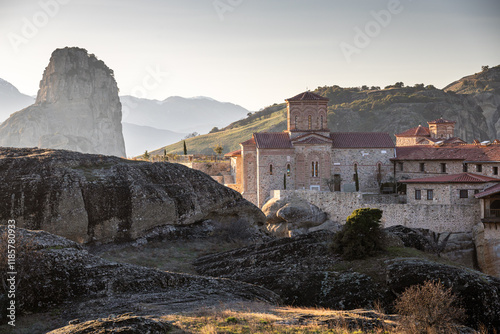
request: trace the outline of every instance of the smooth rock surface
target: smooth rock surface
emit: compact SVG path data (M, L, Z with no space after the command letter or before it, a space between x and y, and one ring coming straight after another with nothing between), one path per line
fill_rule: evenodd
M11 115L5 122L0 125L0 146L9 147L32 147L64 149L87 153L95 153L125 157L126 155L121 122L122 115L117 84L112 70L94 56L82 48L65 48L55 50L52 54L50 61L44 72L35 103L28 107Z
M156 230L167 226L190 225L210 220L222 224L230 225L236 222L245 222L252 229L258 230L257 225L264 223L264 215L258 208L246 200L237 192L221 185L204 173L177 164L134 161L107 156L83 154L75 152L58 150L0 148L0 220L15 219L19 227L45 230L81 243L96 242L128 241L159 234Z

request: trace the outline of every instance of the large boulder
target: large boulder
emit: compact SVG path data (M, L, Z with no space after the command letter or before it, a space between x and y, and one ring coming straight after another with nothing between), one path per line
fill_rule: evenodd
M67 47L53 52L49 63L44 72L36 100L34 104L22 110L15 113L0 126L0 146L9 147L33 147L65 149L88 153L95 153L125 157L126 155L121 122L122 115L117 84L112 70L94 56L84 49Z
M405 247L411 247L423 251L440 255L453 261L467 266L471 268L476 268L476 249L473 238L472 232L447 232L439 233L428 229L418 228L411 228L400 225L396 225L383 229L387 232L400 238L403 242Z
M45 230L82 243L97 242L127 241L158 234L157 230L165 227L191 225L209 220L221 224L230 225L236 222L246 222L249 228L257 230L256 225L264 222L265 218L261 211L235 191L221 185L205 174L178 164L139 162L107 156L84 154L59 150L0 148L0 220L14 219L20 227Z
M331 227L331 224L327 225L323 225L327 221L327 214L316 206L296 196L288 196L281 199L272 198L263 206L262 210L266 216L266 227L267 231L274 235L281 237L306 233L313 229L318 230L318 227L322 225L321 229L327 229Z
M440 281L452 288L459 299L464 301L463 306L467 312L469 325L477 327L481 323L492 328L500 326L500 279L483 274L474 270L431 261L425 253L420 253L419 258L397 258L397 254L406 254L402 247L400 252L393 250L365 260L343 261L339 256L331 254L328 249L334 234L328 231L320 231L290 238L284 238L223 253L200 257L194 264L199 274L235 279L265 287L280 295L286 304L311 307L316 306L339 309L364 308L372 307L377 300L387 310L392 310L394 301L400 293L412 285L420 284L427 280Z
M168 272L133 265L110 262L90 254L79 244L43 231L30 231L19 228L15 230L17 255L16 262L17 277L16 304L17 315L29 312L43 311L56 307L61 309L63 320L79 319L83 321L105 317L114 314L132 313L137 316L148 315L160 316L166 314L227 303L247 301L258 301L274 303L279 300L278 296L266 289L242 282ZM8 299L7 293L2 289L0 293L0 319L5 322ZM7 227L0 224L0 236L5 239ZM7 273L7 267L0 267L0 275ZM3 260L0 265L8 266Z

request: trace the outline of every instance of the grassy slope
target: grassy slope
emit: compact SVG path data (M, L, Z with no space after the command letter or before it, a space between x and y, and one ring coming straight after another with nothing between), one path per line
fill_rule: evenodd
M475 93L479 91L492 91L496 87L500 65L485 72L477 73L449 85L443 90L437 89L432 86L417 85L413 87L401 87L389 86L385 89L375 89L344 88L337 86L330 86L318 87L314 92L329 99L328 118L330 131L380 131L392 134L413 127L417 124L424 124L430 119L442 116L442 111L445 106L452 110L460 109L463 102L454 93L466 78L474 89L458 91L460 93ZM279 132L286 129L286 103L273 105L253 114L249 117L231 124L219 132L200 136L186 140L189 154L213 154L213 147L217 144L222 144L225 153L239 149L239 143L249 139L254 132ZM182 141L165 147L168 153L183 154ZM399 124L388 125L388 119L394 119L394 115L398 115ZM153 151L154 154L163 154L163 148ZM402 115L400 110L407 110Z
M224 148L224 154L241 148L238 144L251 138L253 133L265 131L277 132L285 130L286 124L286 109L280 109L269 114L256 117L255 121L245 125L224 129L218 132L203 135L187 139L186 143L188 154L192 154L196 153L203 154L214 154L213 148L220 143ZM168 153L183 154L183 141L165 147ZM163 154L163 148L150 152L151 155Z

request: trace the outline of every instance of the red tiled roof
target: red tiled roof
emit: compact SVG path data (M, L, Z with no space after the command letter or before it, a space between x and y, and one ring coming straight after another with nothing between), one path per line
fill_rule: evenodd
M270 133L261 132L252 134L255 140L256 144L259 149L289 149L293 148L288 133L280 132L282 133Z
M500 145L496 144L492 144L488 146L483 146L472 144L449 144L444 146L426 145L403 146L396 148L396 157L392 160L458 160L474 162L487 162L500 161Z
M402 180L399 182L406 183L479 183L496 182L500 182L500 179L490 177L477 174L469 173L463 173L459 174L455 174L445 175L434 177L423 178L407 180Z
M433 121L428 122L428 124L455 124L456 122L457 121L446 120L441 117L441 118L438 119Z
M419 126L405 131L401 133L397 134L394 135L397 137L405 137L424 136L430 136L430 133L429 128L419 125Z
M291 98L285 99L285 101L297 101L312 100L316 100L329 101L329 99L321 96L317 94L308 91L301 93Z
M394 148L395 146L390 136L386 133L364 132L345 132L343 133L331 133L330 136L333 141L333 147L336 148Z
M482 192L475 194L475 198L483 198L500 192L500 184L496 184L498 185L495 185L486 189Z
M232 157L241 156L241 150L242 152L241 148L240 150L233 151L225 154L224 156L227 157Z
M248 140L241 143L241 145L256 145L256 143L254 138L252 135L252 138Z
M331 141L323 140L319 138L310 136L312 137L307 138L303 140L298 141L294 141L294 145L307 144L321 144L326 145L324 144L331 145Z

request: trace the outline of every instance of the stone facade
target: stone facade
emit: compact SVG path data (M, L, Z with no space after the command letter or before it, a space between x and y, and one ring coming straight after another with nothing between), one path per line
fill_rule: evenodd
M240 144L241 152L231 152L232 172L237 184L230 187L240 187L245 198L260 207L270 198L272 189L304 189L320 191L326 191L331 188L335 191L378 191L381 183L388 181L392 175L393 165L390 159L395 157L394 143L387 133L329 133L327 121L327 99L310 92L305 92L287 100L287 130L282 133L254 133L251 139ZM355 174L358 178L360 184L356 187Z
M332 192L322 192L303 190L277 190L273 192L273 196L278 199L288 196L294 195L318 207L328 215L328 219L340 223L345 223L347 217L356 209L367 207L381 209L383 212L382 222L384 227L397 225L401 225L413 228L424 228L432 230L436 232L471 232L476 224L480 221L481 213L478 200L474 203L461 205L453 204L409 204L400 203L399 199L397 195L383 195L387 198L381 203L377 203L372 198L360 193ZM388 198L392 198L392 204Z

